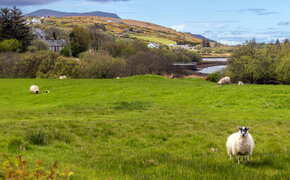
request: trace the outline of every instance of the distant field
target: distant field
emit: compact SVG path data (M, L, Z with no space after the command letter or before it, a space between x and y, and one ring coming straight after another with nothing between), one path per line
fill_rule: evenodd
M135 38L147 41L154 42L167 45L170 44L174 44L174 45L178 44L174 41L168 39L162 38L153 37L145 36L129 36L131 37L135 37Z
M50 165L57 159L60 169L69 168L74 172L72 179L143 179L271 179L290 179L290 140L290 86L258 85L252 85L238 86L234 84L226 86L218 86L214 83L207 82L201 79L168 79L157 76L136 76L120 79L90 80L22 79L0 79L0 152L13 156L20 154L28 161L31 168L36 160L41 159L44 166ZM250 164L243 165L237 165L237 160L230 162L226 152L225 144L228 136L237 130L237 125L253 127L250 131L256 144ZM24 138L23 133L42 132L45 136L45 141L43 145L35 145ZM11 144L13 139L22 140L25 145L26 151L17 151ZM40 87L41 93L37 95L29 94L29 87L33 83ZM49 95L43 92L50 89Z

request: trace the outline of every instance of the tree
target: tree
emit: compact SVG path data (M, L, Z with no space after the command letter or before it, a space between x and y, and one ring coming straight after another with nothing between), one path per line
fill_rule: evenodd
M210 47L210 43L209 39L202 39L202 47Z
M288 38L287 40L286 38L284 41L284 44L288 44L289 42Z
M74 57L78 57L80 53L85 51L88 50L89 45L90 41L90 35L88 31L85 28L77 26L74 26L71 34L70 34L71 52Z
M277 47L281 47L281 44L278 38L275 43L275 44Z
M30 28L26 25L24 16L22 14L21 10L15 7L11 9L6 8L2 8L0 11L0 40L11 39L15 39L19 41L22 45L22 49L25 51L30 44L33 38L33 35Z

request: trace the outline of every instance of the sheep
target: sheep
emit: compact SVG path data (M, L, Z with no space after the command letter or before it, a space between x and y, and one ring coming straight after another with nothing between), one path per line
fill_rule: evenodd
M66 79L68 78L64 75L63 75L58 78L60 79Z
M30 93L38 94L39 93L39 89L38 86L34 85L30 86Z
M222 78L218 81L218 85L230 84L230 77L226 77Z
M244 84L241 80L240 82L239 80L238 85L244 85Z
M237 132L229 136L226 143L227 151L228 155L230 156L230 160L232 160L232 155L238 155L238 164L240 164L240 157L242 154L243 158L244 163L245 161L245 156L247 156L247 162L251 162L249 160L249 156L252 155L253 150L254 146L254 141L251 135L248 131L251 128L241 127L237 127L239 130L239 132Z

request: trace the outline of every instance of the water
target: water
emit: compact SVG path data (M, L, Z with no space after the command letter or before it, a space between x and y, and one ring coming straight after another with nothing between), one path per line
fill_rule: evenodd
M202 58L203 61L217 61L226 62L227 60L227 58Z
M223 70L221 69L226 68L226 65L219 65L221 66L216 66L205 68L197 72L207 74L213 73L219 70Z

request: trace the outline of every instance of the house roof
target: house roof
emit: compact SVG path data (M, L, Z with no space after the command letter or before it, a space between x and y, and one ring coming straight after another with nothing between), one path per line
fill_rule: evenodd
M66 40L62 39L60 40L46 40L46 41L50 47L62 47L66 46Z

